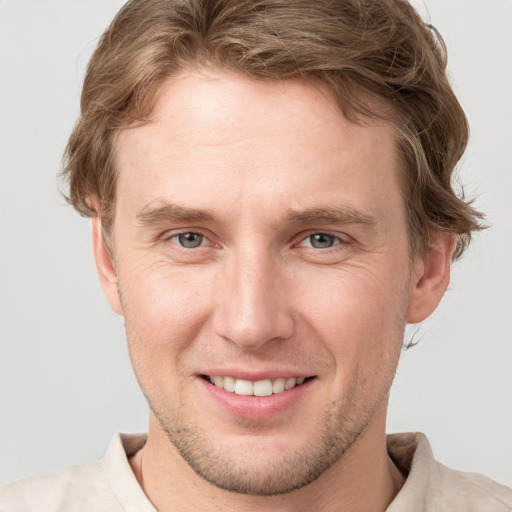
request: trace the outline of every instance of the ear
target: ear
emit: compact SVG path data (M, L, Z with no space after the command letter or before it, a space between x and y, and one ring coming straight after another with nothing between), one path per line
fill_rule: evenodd
M427 252L425 256L416 260L414 267L414 271L406 319L408 323L418 323L424 320L434 312L441 300L448 286L450 279L450 272L451 260L455 244L455 236L447 233L440 233L435 243Z
M118 279L113 260L105 242L100 218L97 214L92 220L92 243L96 266L100 282L106 297L113 311L119 315L123 316L123 312L119 294Z

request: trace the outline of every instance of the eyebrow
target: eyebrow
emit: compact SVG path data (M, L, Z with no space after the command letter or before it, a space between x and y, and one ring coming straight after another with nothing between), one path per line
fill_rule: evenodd
M144 226L155 224L170 222L210 222L214 221L218 218L210 211L190 208L181 206L174 204L158 202L159 206L152 206L152 203L145 206L136 216L139 225Z
M370 214L361 211L349 206L343 205L344 206L312 208L298 211L291 210L288 214L286 218L288 222L298 224L308 224L321 223L351 225L360 225L370 227L375 227L376 223L376 218Z
M374 216L346 205L341 206L309 208L302 210L290 210L285 217L285 221L291 224L302 225L319 223L345 225L360 225L374 228L377 222ZM160 201L153 201L144 207L136 216L139 225L144 226L165 223L183 222L188 223L201 222L220 222L219 217L209 210L191 208Z

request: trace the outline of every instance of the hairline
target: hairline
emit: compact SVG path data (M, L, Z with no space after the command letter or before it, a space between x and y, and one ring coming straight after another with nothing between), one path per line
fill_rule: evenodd
M114 174L114 189L113 198L105 214L95 212L94 215L100 215L102 222L102 230L106 243L112 255L114 254L115 236L114 226L115 222L117 201L117 181L120 170L118 160L119 143L118 138L123 131L149 124L154 122L155 108L162 93L171 80L194 74L198 74L208 78L219 72L232 74L250 80L274 83L283 83L291 81L297 81L312 87L326 96L337 110L338 114L357 126L362 126L369 121L373 123L387 125L393 129L397 165L396 169L404 210L410 261L417 257L424 257L429 247L422 248L422 243L412 225L409 204L406 196L408 187L407 164L400 148L400 142L402 138L392 103L384 98L378 97L358 86L359 93L367 98L373 105L368 114L357 112L352 104L347 103L349 115L344 111L343 107L337 99L335 92L328 81L316 76L266 77L254 76L231 67L213 63L209 60L197 58L185 63L181 67L162 77L159 83L155 87L147 103L148 111L146 115L136 119L132 117L129 122L115 130L111 140L112 156L112 163ZM108 220L107 229L103 229L103 220L104 214ZM441 229L436 231L441 234ZM375 115L369 115L375 111Z

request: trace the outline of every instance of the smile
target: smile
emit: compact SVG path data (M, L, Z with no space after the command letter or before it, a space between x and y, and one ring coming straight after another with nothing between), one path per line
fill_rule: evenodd
M269 396L275 394L279 394L301 385L307 380L314 377L306 377L268 379L253 381L243 379L239 379L229 376L205 376L213 385L226 391L234 393L238 395L251 396Z

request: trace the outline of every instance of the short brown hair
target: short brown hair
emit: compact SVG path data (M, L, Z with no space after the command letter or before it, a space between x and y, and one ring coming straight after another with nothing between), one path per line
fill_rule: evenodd
M456 194L452 187L453 171L469 140L467 119L446 77L446 48L438 32L424 22L407 1L400 0L129 0L102 36L89 64L81 97L81 114L67 145L63 175L69 182L69 201L83 216L101 215L106 234L112 231L116 195L115 136L124 128L137 122L149 122L156 93L166 79L192 66L206 65L237 72L256 79L277 80L297 78L326 85L337 100L343 113L355 123L367 117L383 117L369 98L384 100L391 113L389 121L395 129L404 172L403 191L406 206L411 254L424 254L439 232L450 232L457 236L454 259L460 256L470 240L472 231L481 229L482 215ZM99 198L100 212L93 211L88 200L92 194Z

